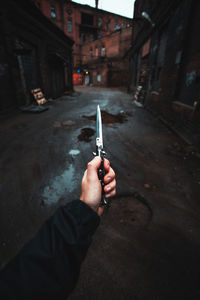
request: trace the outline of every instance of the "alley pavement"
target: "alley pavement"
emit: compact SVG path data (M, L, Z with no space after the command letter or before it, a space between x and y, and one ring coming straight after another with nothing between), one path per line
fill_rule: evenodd
M78 198L80 194L80 182L88 161L92 159L92 153L95 149L95 123L96 105L100 105L102 111L104 144L108 159L116 173L117 183L117 196L111 200L110 206L105 212L83 265L77 286L69 298L70 300L147 299L200 299L200 293L200 182L200 162L193 147L189 146L146 110L135 106L132 96L121 90L89 87L77 87L74 95L61 97L48 103L49 110L37 114L19 113L0 120L0 179L1 200L0 205L0 261L2 268L37 231L43 222L54 212L57 207Z

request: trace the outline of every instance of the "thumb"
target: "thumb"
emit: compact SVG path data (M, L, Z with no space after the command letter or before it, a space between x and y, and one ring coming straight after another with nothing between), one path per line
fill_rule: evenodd
M87 173L89 181L90 180L95 179L95 181L97 176L98 178L97 171L101 164L102 160L99 156L96 156L93 160L88 163Z

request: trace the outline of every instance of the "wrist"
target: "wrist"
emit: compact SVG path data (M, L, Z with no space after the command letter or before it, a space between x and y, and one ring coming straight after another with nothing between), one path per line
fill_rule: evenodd
M97 213L98 210L98 206L91 202L86 200L86 199L83 198L85 197L80 196L80 200L90 207L91 209Z

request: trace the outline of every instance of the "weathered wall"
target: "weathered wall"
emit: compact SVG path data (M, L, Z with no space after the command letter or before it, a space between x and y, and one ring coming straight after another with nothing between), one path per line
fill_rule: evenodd
M96 85L109 86L120 86L127 85L129 74L129 60L128 56L124 57L126 53L130 48L131 44L131 40L132 28L126 28L116 31L109 35L102 38L91 43L84 44L82 47L82 56L83 68L90 72L90 82ZM97 82L97 74L101 74L101 81Z
M1 48L0 56L1 64L8 67L4 70L4 75L0 77L1 91L1 110L4 111L11 108L31 103L32 99L30 91L34 88L41 87L46 97L56 97L60 95L66 90L73 89L72 80L72 49L73 41L64 35L64 33L55 26L46 18L42 14L35 6L28 1L21 1L17 5L15 1L9 0L1 7L1 11L2 35L7 38L1 40L0 46Z
M145 96L142 100L145 105L162 114L171 122L180 128L191 136L190 132L196 132L199 127L200 99L200 41L198 37L199 33L200 19L200 5L199 1L186 0L166 1L165 2L153 1L137 0L135 4L135 17L139 17L142 11L146 11L156 25L153 27L145 21L139 21L140 25L133 27L133 46L131 52L131 72L132 76L131 80L132 90L141 82L142 72L146 64L146 74L142 84ZM145 44L148 40L151 41L149 54L148 50L144 56Z

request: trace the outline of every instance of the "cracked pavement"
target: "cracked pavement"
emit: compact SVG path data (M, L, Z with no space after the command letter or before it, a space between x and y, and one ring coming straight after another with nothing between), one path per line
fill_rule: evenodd
M95 122L92 117L96 112L96 107L99 103L102 110L114 116L124 116L122 124L111 116L103 126L104 146L117 178L117 195L111 202L111 207L105 212L83 265L77 287L69 298L71 300L88 299L198 299L200 295L199 279L200 251L200 204L200 160L194 156L192 151L187 151L187 146L155 117L145 110L135 106L131 95L116 89L85 87L77 87L74 96L64 96L50 103L49 110L39 114L17 114L1 121L0 130L1 142L0 146L1 158L0 171L1 183L0 222L1 226L0 239L0 261L2 266L14 256L35 233L39 227L55 210L59 206L79 197L80 193L80 182L88 161L92 159L92 153L95 149Z

